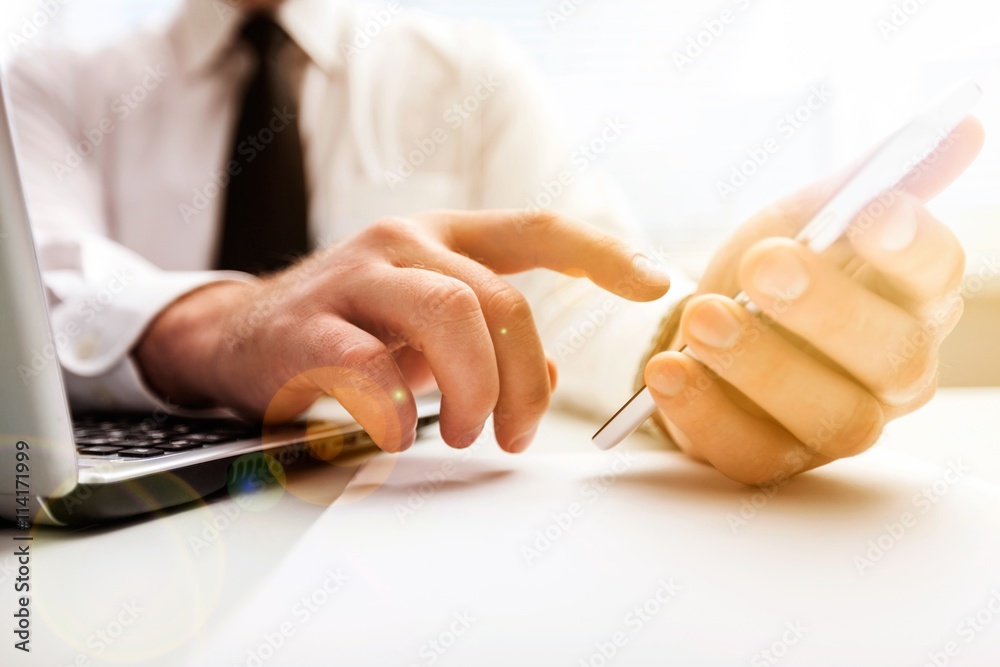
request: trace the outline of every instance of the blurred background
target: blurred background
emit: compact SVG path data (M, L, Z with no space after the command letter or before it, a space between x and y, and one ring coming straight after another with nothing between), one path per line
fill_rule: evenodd
M696 275L714 247L740 222L762 206L846 164L909 117L924 104L966 77L975 77L986 93L976 112L987 129L987 144L979 160L950 190L932 203L932 210L955 229L968 250L967 315L944 349L943 383L967 385L1000 384L1000 223L1000 3L990 0L502 0L398 0L404 11L423 11L456 19L486 21L504 30L531 55L548 80L574 146L590 142L609 118L620 118L628 128L598 160L626 190L636 214L656 244ZM142 27L168 21L180 0L5 0L0 11L3 59L28 45L70 44L92 49ZM770 139L779 147L749 176L733 172Z

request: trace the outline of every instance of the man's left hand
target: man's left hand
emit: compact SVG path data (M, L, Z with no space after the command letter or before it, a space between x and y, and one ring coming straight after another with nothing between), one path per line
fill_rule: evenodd
M840 241L819 256L789 239L814 215L844 179L816 186L759 214L739 229L713 260L699 286L698 295L687 303L672 350L688 344L703 364L677 351L658 354L646 366L645 379L661 411L656 417L683 451L712 465L731 478L754 485L780 482L795 474L868 449L878 440L886 423L925 404L936 392L939 345L957 324L964 306L960 295L965 263L964 251L953 233L924 207L924 203L946 187L973 161L983 142L983 128L970 117L904 180L905 188L892 194L884 207L868 206ZM764 314L756 318L727 297L744 290Z

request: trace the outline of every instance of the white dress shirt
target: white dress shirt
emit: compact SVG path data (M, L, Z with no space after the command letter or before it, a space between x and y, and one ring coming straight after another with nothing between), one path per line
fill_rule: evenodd
M8 76L24 183L67 388L75 408L149 409L166 406L145 387L130 352L155 315L179 296L208 282L245 277L211 270L220 235L226 173L242 86L252 66L249 52L235 39L243 16L219 0L189 0L172 24L96 52L51 51L27 53L11 66ZM634 237L619 193L590 160L568 147L531 66L516 49L484 26L444 23L392 4L367 8L337 0L288 0L276 16L299 48L286 58L300 60L300 117L288 120L279 109L274 123L298 122L305 148L312 239L316 245L335 243L381 217L437 208L551 208L626 237ZM633 304L613 297L583 281L534 270L508 279L529 299L547 350L561 368L557 401L605 417L630 395L640 362L665 311L692 288L676 271L670 295L654 304ZM612 118L594 137L619 131Z

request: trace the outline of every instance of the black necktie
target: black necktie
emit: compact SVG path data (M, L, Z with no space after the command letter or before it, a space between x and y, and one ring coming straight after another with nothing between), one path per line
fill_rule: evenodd
M231 176L226 192L222 237L216 268L261 274L283 268L308 251L307 199L302 146L297 125L298 109L290 83L277 65L278 52L290 38L270 17L256 16L246 21L241 36L255 51L257 65L245 91L230 158L224 167Z

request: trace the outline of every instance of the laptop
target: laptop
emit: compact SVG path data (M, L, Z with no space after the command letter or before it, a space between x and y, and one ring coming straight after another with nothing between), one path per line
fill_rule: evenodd
M327 409L310 412L331 415L273 427L225 418L188 418L160 412L137 414L73 414L64 387L58 362L30 366L37 350L56 351L18 169L5 88L0 80L0 416L0 519L8 519L24 530L37 523L76 526L126 519L190 502L229 487L243 489L280 476L275 469L310 460L330 461L375 446L349 414L330 399ZM418 429L436 422L441 396L418 399ZM26 366L33 368L30 374L20 372Z

